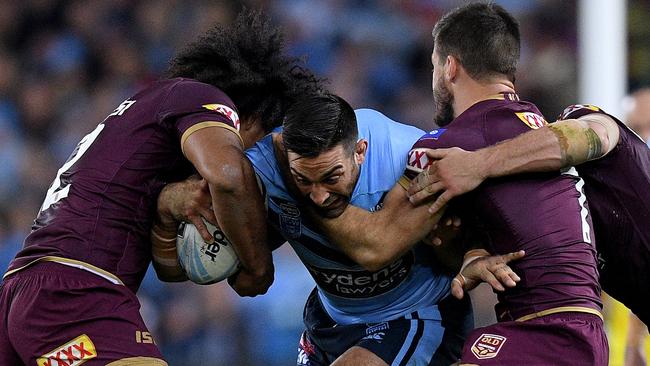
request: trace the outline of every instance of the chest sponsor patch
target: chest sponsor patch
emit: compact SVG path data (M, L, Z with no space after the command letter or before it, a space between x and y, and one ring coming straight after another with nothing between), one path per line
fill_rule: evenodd
M540 115L535 113L529 112L516 112L517 117L522 121L528 126L533 129L537 129L542 127L548 124L544 118Z
M55 349L48 353L41 356L37 359L37 366L75 366L80 365L91 359L97 357L97 352L93 343L87 335L84 334Z
M508 338L498 335L490 334L482 334L474 343L471 348L471 350L474 356L479 359L488 359L496 357L504 344Z
M221 104L208 104L201 106L209 110L215 111L229 118L238 132L240 129L240 120L236 111L229 107L225 105Z
M364 270L353 270L322 268L309 265L308 269L318 285L324 291L333 295L345 298L369 298L383 294L397 287L406 279L412 268L414 261L413 253L409 252L401 258L380 270L372 272Z

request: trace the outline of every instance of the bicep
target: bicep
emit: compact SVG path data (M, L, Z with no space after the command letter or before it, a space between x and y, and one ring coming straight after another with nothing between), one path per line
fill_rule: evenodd
M192 133L183 140L182 148L186 157L194 166L202 177L212 184L235 182L239 181L242 168L242 164L248 164L238 135L232 131L224 128L214 126L197 130Z

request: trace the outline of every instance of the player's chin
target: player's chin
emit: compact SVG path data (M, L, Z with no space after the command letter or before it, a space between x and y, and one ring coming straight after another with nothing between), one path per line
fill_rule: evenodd
M322 217L330 219L338 217L343 213L348 204L349 203L345 200L340 199L335 202L325 207L316 207L317 211Z

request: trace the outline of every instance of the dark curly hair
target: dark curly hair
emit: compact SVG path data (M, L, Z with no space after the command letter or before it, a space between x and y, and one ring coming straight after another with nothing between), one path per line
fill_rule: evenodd
M284 52L284 39L281 30L271 24L270 19L259 12L243 9L229 28L219 24L175 56L167 73L167 77L185 77L216 86L226 93L233 101L243 122L260 119L266 132L282 124L286 110L301 96L322 92L324 79L318 78L302 65L301 59L287 56Z

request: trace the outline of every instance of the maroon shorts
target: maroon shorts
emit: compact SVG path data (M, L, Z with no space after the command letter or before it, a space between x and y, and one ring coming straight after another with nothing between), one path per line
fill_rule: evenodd
M574 312L563 312L529 320L524 322L509 321L496 323L490 326L476 329L470 334L465 343L462 354L462 364L493 365L517 365L536 366L540 365L603 366L608 365L608 344L601 318L593 314Z
M7 276L0 288L0 365L76 366L82 363L86 366L99 365L166 365L139 313L140 304L136 296L125 286L112 283L105 279L87 271L52 262L41 262Z

